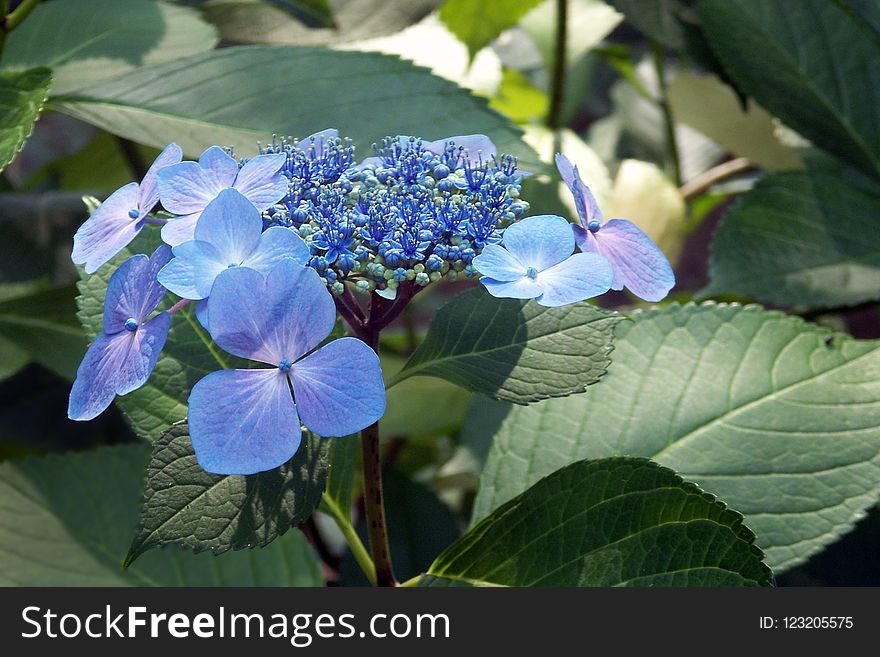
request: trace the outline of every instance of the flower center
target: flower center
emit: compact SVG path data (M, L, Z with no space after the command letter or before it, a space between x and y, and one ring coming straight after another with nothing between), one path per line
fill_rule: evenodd
M279 362L278 368L284 373L286 373L292 368L292 363L289 359L285 358Z
M534 267L528 267L527 271L526 272L526 276L531 279L534 280L536 279L538 274L538 270Z
M140 213L138 209L137 208L133 208L128 211L128 216L132 219L136 219L139 217Z
M591 232L595 233L599 231L600 227L600 222L594 219L595 220L591 220L588 224L588 228Z
M139 322L134 318L128 318L124 324L125 329L129 331L133 332L137 330L139 326Z

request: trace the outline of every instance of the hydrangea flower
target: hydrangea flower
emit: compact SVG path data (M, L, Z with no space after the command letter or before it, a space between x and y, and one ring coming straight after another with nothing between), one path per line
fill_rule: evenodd
M171 143L159 154L146 173L141 183L131 182L112 193L75 233L72 259L75 264L84 264L86 273L93 273L131 242L144 226L148 215L159 201L157 174L162 168L181 162L182 152L177 144Z
M284 197L288 192L288 180L281 171L287 159L284 154L263 154L246 161L240 168L235 159L218 146L212 146L203 152L198 162L182 162L163 169L158 177L159 195L166 210L180 216L168 222L162 229L162 239L173 247L193 238L196 223L207 206L221 191L230 188L237 190L261 212L267 209Z
M504 298L533 299L539 304L552 307L570 304L602 294L609 290L612 280L611 267L605 258L594 253L574 253L575 242L570 223L564 218L551 215L540 215L526 218L508 227L503 234L503 247L496 244L486 244L481 254L473 258L473 265L483 276L480 280L492 296Z
M282 259L291 258L303 265L309 260L309 249L296 232L284 227L270 227L264 232L261 214L248 199L233 188L222 191L209 203L195 227L193 239L172 247L174 257L158 274L158 281L172 292L183 298L197 300L208 297L217 276L224 270L235 267L248 267L266 274Z
M91 345L79 367L69 398L68 417L74 420L88 420L97 416L109 406L115 395L124 395L142 386L149 378L167 338L170 326L170 315L165 311L147 320L165 295L166 289L156 281L158 271L171 259L171 249L163 244L150 258L140 253L126 260L110 278L104 304L103 331Z
M577 167L572 164L565 155L556 154L557 168L574 197L580 225L572 226L576 241L581 251L601 254L610 262L613 275L611 289L620 290L625 286L635 295L647 301L654 302L663 300L675 283L674 273L664 254L648 236L632 222L624 219L612 219L603 224L603 216L593 195L578 173Z
M217 277L212 292L211 333L217 345L234 355L267 364L270 368L221 370L208 375L195 384L189 398L189 431L198 462L206 471L219 474L250 474L275 468L290 460L301 442L301 423L316 434L327 437L349 435L377 421L385 412L385 391L378 357L363 341L348 337L336 339L314 350L330 333L336 320L335 304L316 271L285 259L266 276L247 268L234 268Z

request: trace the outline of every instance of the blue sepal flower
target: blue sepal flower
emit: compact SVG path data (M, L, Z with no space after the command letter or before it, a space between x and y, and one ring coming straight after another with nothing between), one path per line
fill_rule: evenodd
M110 278L104 305L103 330L88 349L79 367L69 398L68 417L73 420L89 420L97 416L109 406L115 395L124 395L142 386L148 380L167 338L170 327L170 316L164 312L147 319L160 303L167 290L157 282L157 274L171 257L171 249L163 244L150 258L140 253L126 260Z
M575 244L571 226L563 217L542 215L527 218L506 228L503 237L503 247L496 244L487 244L480 255L473 258L473 266L483 275L481 282L493 296L504 298L531 299L544 306L561 306L584 300L604 293L610 288L612 277L610 265L602 256L592 253L573 253Z
M271 368L224 370L207 375L195 385L189 398L189 430L198 462L206 471L221 474L250 474L275 468L290 460L301 442L300 422L316 434L327 437L349 435L377 421L385 412L385 391L378 357L365 343L351 337L337 339L313 351L331 332L336 318L335 303L315 271L285 259L265 277L255 270L242 268L230 270L217 279L212 293L211 332L216 344L234 355L268 364Z
M132 182L113 192L75 233L72 259L74 263L84 265L86 273L93 273L131 242L144 226L147 217L159 200L157 174L161 169L180 162L182 158L182 151L177 144L171 143L159 154L140 183Z

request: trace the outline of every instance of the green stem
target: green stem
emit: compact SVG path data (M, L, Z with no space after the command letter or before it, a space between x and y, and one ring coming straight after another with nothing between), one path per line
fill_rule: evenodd
M567 35L567 0L556 0L557 10L556 33L551 84L551 92L550 105L547 120L547 126L556 132L562 127L562 113L564 97L564 90L566 71Z
M3 25L4 31L8 33L12 31L18 27L38 4L40 0L24 0L17 8L6 16ZM5 6L8 8L8 1Z
M346 514L343 514L334 502L325 497L323 501L325 508L333 518L344 537L355 559L370 582L374 587L376 584L376 571L375 566L367 550Z
M658 102L663 116L666 142L666 167L676 186L682 186L681 167L674 118L668 96L668 87L665 72L665 57L662 46L658 42L651 40L651 47L652 57L658 81L660 96Z

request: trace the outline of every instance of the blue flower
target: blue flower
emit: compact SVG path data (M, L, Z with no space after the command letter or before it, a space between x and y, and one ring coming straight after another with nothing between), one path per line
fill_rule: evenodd
M483 276L481 282L493 296L504 298L531 299L544 306L559 306L573 303L602 294L609 289L612 278L610 265L602 256L591 253L573 253L575 244L571 226L563 217L542 215L527 218L508 227L503 234L503 248L496 244L487 244L480 255L473 258L473 265Z
M162 168L181 162L182 152L177 144L171 143L161 152L148 170L140 184L132 182L117 190L106 199L77 231L74 237L72 259L75 264L84 264L86 273L93 273L131 242L144 226L148 215L158 202L157 174Z
M337 313L331 296L315 271L286 259L266 276L246 268L233 269L218 278L212 291L211 332L216 344L234 355L268 364L271 368L224 370L207 375L194 386L189 398L189 429L197 460L206 471L221 474L250 474L278 467L290 459L301 444L300 422L320 436L347 436L377 421L385 412L385 391L378 357L365 343L350 337L337 339L313 351L331 333Z
M233 188L222 191L209 203L195 227L194 239L173 247L174 258L159 272L158 279L167 289L183 298L197 300L210 296L215 280L221 272L234 267L247 267L266 274L281 260L291 258L301 265L309 261L309 249L297 233L290 229L278 226L272 227L263 232L260 213L247 198Z
M611 289L620 290L625 286L635 295L647 301L654 302L662 300L675 284L675 275L666 257L648 236L632 222L624 219L612 219L606 223L593 195L581 178L576 167L563 154L556 154L557 168L574 197L580 225L572 226L576 241L581 251L600 254L609 261L613 274Z
M201 214L212 200L223 190L230 188L237 190L261 212L269 208L285 196L288 191L288 179L280 172L288 157L283 153L259 155L245 162L240 169L236 160L218 146L212 146L203 152L198 162L182 162L163 169L158 177L159 195L166 210L180 216L162 227L162 239L173 247L193 238L195 226Z
M142 386L149 378L167 338L170 326L170 316L165 311L147 320L165 295L166 289L157 282L157 273L171 258L171 249L164 244L149 257L140 253L126 260L110 278L104 305L103 330L88 349L79 367L69 398L68 417L74 420L88 420L97 416L109 406L115 395L124 395Z

